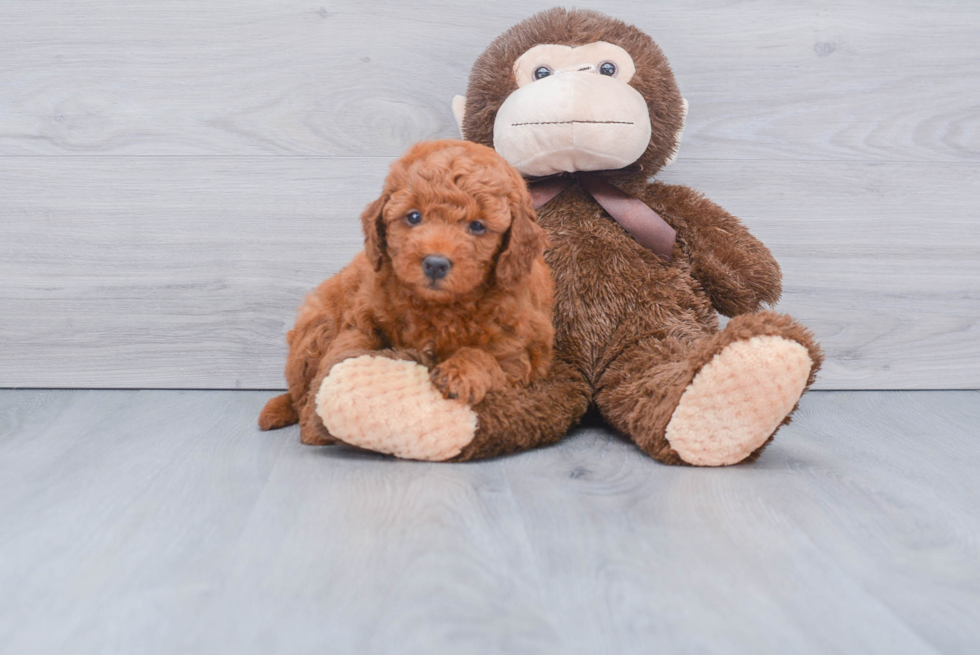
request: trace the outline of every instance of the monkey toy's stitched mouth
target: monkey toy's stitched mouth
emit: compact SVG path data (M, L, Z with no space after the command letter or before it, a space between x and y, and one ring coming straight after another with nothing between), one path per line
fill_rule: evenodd
M635 123L631 121L608 121L586 120L569 120L565 121L546 121L532 122L512 123L511 127L534 125L546 125L569 124L613 124L632 125Z

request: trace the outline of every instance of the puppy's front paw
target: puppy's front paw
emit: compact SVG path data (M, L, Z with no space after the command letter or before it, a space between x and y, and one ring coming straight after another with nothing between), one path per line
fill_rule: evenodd
M489 389L489 381L485 376L471 370L469 366L450 359L435 367L432 371L430 378L433 384L442 394L445 398L461 401L471 406L478 404L484 397Z

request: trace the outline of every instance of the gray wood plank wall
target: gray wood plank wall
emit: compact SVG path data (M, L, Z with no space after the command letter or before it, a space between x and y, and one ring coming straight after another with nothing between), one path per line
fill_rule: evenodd
M415 140L456 136L448 101L465 88L469 65L496 34L551 2L317 2L248 0L90 2L7 0L0 8L0 386L270 388L282 386L283 336L304 293L349 260L361 245L356 216L377 191L389 161ZM980 3L930 0L788 3L779 1L674 3L613 1L581 3L636 23L662 44L692 107L679 161L660 177L696 187L739 216L771 247L784 268L786 293L780 306L815 329L829 354L820 388L980 388L980 242Z

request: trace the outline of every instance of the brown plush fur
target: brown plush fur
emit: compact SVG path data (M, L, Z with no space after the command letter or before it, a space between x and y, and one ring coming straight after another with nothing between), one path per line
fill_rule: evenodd
M386 357L408 357L432 367L431 379L444 396L477 405L488 392L523 387L544 375L552 359L552 329L553 282L542 256L547 238L537 224L527 188L521 176L490 148L468 142L446 140L418 144L392 165L381 196L369 205L362 216L366 250L338 274L322 283L305 301L287 338L290 348L285 371L290 393L270 400L259 419L262 430L300 422L302 441L315 444L333 442L316 413L314 398L320 383L335 363L360 354L383 351ZM431 254L445 255L453 264L447 276L435 282L423 274L422 259ZM422 223L413 226L405 219L412 210L421 213ZM473 222L481 221L486 231L474 231Z
M556 280L555 361L548 376L525 389L493 391L475 408L479 417L477 436L456 459L465 460L496 455L556 441L595 403L608 422L661 462L683 464L663 434L681 396L698 371L728 344L760 335L773 335L796 341L806 347L813 364L807 387L812 383L823 357L811 334L791 318L759 309L775 303L781 294L780 270L770 253L736 218L688 187L649 182L677 145L674 140L682 118L681 98L666 59L652 40L638 29L594 12L553 9L537 15L503 33L477 61L471 74L463 130L467 138L492 146L495 113L517 85L511 72L515 59L539 43L578 45L605 40L627 49L637 66L631 84L646 97L654 136L637 166L611 173L607 180L653 207L678 232L672 260L666 263L641 246L576 184L571 186L538 211L538 220L548 233L551 245L545 256ZM719 333L717 312L736 317Z

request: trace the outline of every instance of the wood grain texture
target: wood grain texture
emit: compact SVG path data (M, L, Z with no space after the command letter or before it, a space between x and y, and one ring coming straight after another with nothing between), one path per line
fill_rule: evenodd
M283 336L305 291L348 261L360 247L355 216L377 190L389 160L415 140L455 135L448 100L464 90L470 63L497 33L551 2L328 2L244 0L75 3L10 0L0 16L0 386L266 388L282 387ZM975 196L980 174L980 5L964 0L760 2L608 2L584 4L633 21L660 41L692 106L679 162L663 178L697 187L744 220L772 248L784 269L786 294L780 307L813 327L829 352L820 388L980 388L980 236Z
M455 132L448 102L465 89L469 66L486 45L505 28L554 3L550 0L387 3L383 1L215 0L204 3L180 0L146 3L121 0L98 2L7 0L0 27L0 154L221 154L262 155L273 154L397 156L412 142ZM972 0L825 1L803 3L700 0L692 2L605 0L579 3L618 16L648 31L665 49L692 108L682 156L689 159L755 159L980 162L980 10Z
M798 415L756 464L722 469L673 468L660 465L609 432L589 422L556 447L475 464L435 464L399 461L341 447L301 447L296 429L259 434L253 422L268 394L259 392L1 391L0 407L0 651L12 655L43 652L102 653L556 653L965 653L980 650L980 520L977 516L980 400L978 392L818 392L807 395Z
M286 335L303 295L343 265L362 247L357 215L378 190L388 162L380 158L60 158L0 158L0 176L11 183L0 211L0 332L5 337L0 370L2 386L281 388ZM821 388L971 388L980 386L980 225L974 199L957 191L977 184L973 165L843 164L830 168L819 162L678 162L663 179L695 185L739 216L771 247L784 268L786 293L780 307L814 328L830 356L819 383Z

